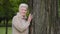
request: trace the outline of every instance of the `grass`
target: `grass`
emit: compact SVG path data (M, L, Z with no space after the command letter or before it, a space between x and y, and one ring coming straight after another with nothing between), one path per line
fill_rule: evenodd
M4 27L0 27L0 34L5 34L6 30L6 28ZM12 28L10 27L8 27L8 34L12 34Z

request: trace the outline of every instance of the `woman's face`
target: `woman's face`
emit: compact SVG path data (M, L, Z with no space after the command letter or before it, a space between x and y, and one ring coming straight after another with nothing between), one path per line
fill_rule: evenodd
M27 8L23 6L20 8L20 12L22 16L25 16L27 12Z

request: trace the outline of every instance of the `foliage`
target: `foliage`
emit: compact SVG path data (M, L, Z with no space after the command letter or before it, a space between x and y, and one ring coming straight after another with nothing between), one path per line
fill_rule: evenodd
M6 17L10 18L14 16L18 11L19 4L22 3L27 3L27 0L0 0L0 17Z

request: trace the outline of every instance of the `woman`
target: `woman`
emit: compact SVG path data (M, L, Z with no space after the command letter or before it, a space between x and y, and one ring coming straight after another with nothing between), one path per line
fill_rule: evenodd
M19 11L16 16L13 17L12 23L12 27L13 31L12 34L28 34L29 30L28 28L29 28L30 23L32 19L32 15L30 13L27 20L26 19L26 15L28 7L28 5L24 3L23 3L19 5Z

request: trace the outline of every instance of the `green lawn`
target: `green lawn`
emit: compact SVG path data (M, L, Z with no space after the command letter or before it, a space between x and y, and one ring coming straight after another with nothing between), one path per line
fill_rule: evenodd
M0 34L5 34L6 30L6 28L4 27L0 27ZM10 27L8 27L8 34L12 34L12 28Z

